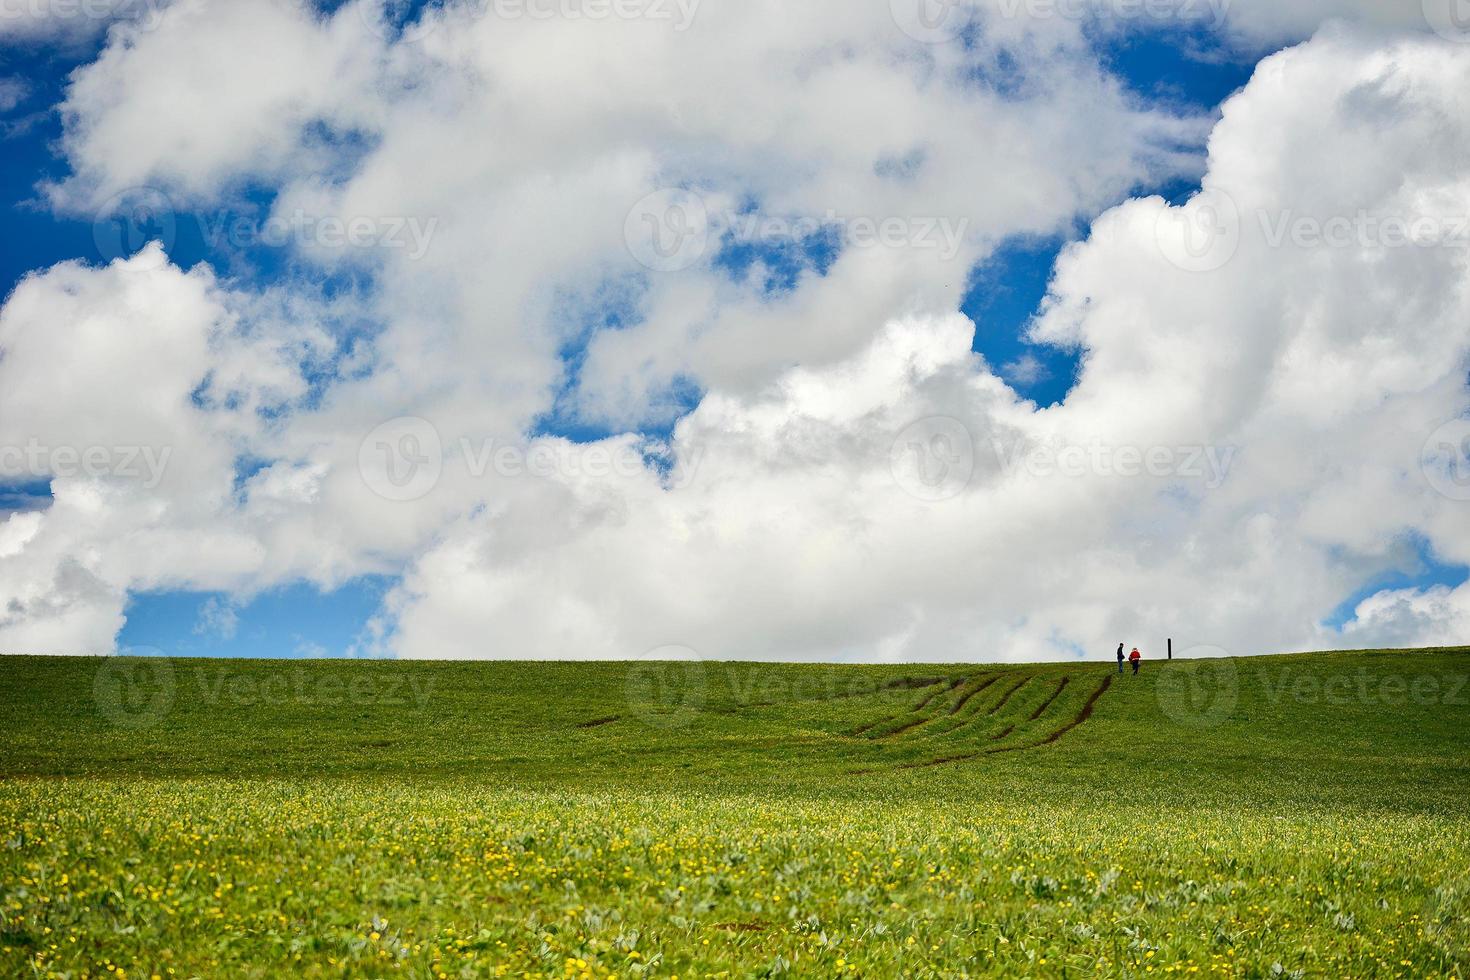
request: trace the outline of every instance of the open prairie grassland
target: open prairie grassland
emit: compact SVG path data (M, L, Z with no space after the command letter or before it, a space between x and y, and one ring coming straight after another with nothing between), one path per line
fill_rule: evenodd
M858 668L737 664L441 664L7 659L0 674L0 974L21 977L967 977L1466 977L1470 957L1470 651L1437 650L1145 664L1141 676L1119 676L1110 664Z

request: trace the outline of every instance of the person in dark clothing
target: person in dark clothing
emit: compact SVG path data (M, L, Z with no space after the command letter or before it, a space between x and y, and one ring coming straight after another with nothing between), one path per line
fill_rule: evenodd
M1138 675L1141 661L1141 655L1138 649L1134 648L1129 656L1132 667L1133 674Z
M1124 650L1124 643L1119 643L1117 650L1117 655L1118 671L1120 675L1124 672L1125 655Z

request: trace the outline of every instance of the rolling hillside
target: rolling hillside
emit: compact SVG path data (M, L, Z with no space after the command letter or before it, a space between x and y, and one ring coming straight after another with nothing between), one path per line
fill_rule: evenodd
M0 881L0 962L38 974L217 975L586 976L1079 975L1464 975L1470 962L1470 651L1444 649L1145 664L1141 676L1119 675L1111 664L846 667L736 664L457 664L6 659L0 666Z
M418 779L509 779L526 786L666 787L670 777L691 788L856 792L907 777L906 786L928 793L994 782L1154 784L1167 773L1172 793L1256 793L1258 784L1287 800L1340 796L1392 806L1407 785L1416 801L1455 802L1470 781L1470 650L1333 654L1145 664L1140 676L1121 676L1109 663L1029 666L863 667L680 663L590 664L173 661L9 658L0 664L0 776L391 776Z

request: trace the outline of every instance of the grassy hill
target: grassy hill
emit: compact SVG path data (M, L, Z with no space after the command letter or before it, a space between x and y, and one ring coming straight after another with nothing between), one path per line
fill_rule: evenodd
M277 976L708 976L1211 975L1464 976L1470 957L1470 650L1432 650L1147 664L1137 678L1101 664L844 667L741 664L459 664L6 659L0 662L0 965L44 975Z

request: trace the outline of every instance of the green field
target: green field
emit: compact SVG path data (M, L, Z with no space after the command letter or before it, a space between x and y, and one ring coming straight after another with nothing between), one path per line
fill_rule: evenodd
M1140 677L1118 676L1111 665L838 667L741 664L457 664L4 659L0 664L0 976L819 977L1457 976L1470 974L1470 650L1435 650L1146 664Z

